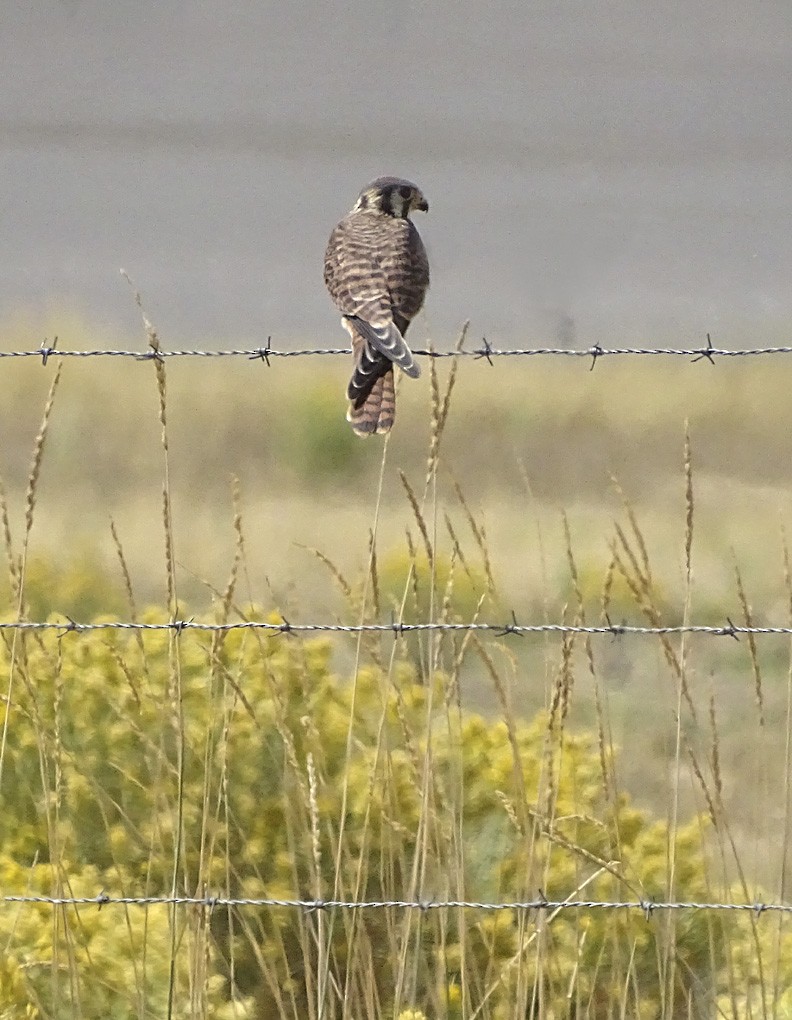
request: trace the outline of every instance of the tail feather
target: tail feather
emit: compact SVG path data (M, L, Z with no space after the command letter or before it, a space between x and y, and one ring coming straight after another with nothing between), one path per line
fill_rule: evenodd
M392 369L392 362L377 351L372 349L367 342L355 329L351 329L354 357L355 361L353 373L347 388L347 397L354 404L359 404L368 396L378 379Z
M356 433L361 436L390 432L395 420L395 394L394 375L392 367L376 379L368 394L358 402L350 402L347 418Z
M420 374L420 370L398 326L392 321L376 325L356 316L344 317L368 343L373 350L378 352L400 368L405 374L416 379Z
M357 434L363 436L390 431L395 421L395 390L393 364L391 360L369 345L367 339L357 327L355 320L344 318L344 324L351 336L355 361L355 367L347 389L347 397L350 402L347 414L347 419Z

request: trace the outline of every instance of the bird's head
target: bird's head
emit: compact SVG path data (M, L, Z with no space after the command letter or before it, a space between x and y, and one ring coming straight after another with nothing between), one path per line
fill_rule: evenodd
M372 210L398 218L408 218L410 213L417 210L428 212L428 203L420 190L416 185L404 179L386 176L376 179L362 190L352 211Z

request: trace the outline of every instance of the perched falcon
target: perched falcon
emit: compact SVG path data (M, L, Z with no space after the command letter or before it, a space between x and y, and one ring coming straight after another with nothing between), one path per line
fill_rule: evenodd
M395 418L394 364L411 377L417 377L420 371L404 338L408 325L421 308L429 283L428 260L422 241L408 214L415 210L428 211L428 203L417 186L406 180L393 177L380 177L362 190L353 208L332 231L325 254L324 280L332 299L342 314L342 324L351 336L355 365L346 393L350 402L347 418L356 433L362 436L390 431Z

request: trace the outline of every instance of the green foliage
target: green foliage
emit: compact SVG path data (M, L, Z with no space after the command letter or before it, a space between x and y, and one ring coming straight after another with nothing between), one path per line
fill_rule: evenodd
M101 632L18 637L12 670L10 641L2 646L1 673L13 677L0 796L0 816L5 820L0 858L0 888L5 894L164 895L175 885L178 893L270 898L534 900L540 888L548 899L662 899L669 894L669 842L675 843L675 897L705 900L709 884L702 823L697 819L675 831L613 792L611 756L588 734L566 732L557 715L491 721L456 709L451 680L442 673L420 686L411 663L399 663L390 677L376 665L361 668L353 685L333 675L330 644L244 630L225 634ZM53 907L6 904L0 910L2 1020L165 1016L171 978L176 1016L307 1017L317 996L316 970L327 967L327 1016L339 1016L343 1000L353 1015L388 1016L407 1007L428 1017L461 1017L481 1006L487 1018L568 1016L571 1000L581 1016L655 1016L672 989L680 1018L698 1001L722 989L727 944L735 968L734 923L695 912L676 922L625 911L492 912L371 910L352 913L242 907L235 910L179 908L174 923L168 906ZM661 961L676 962L670 979Z
M343 393L327 385L307 385L300 388L300 404L289 409L291 427L283 438L288 447L284 452L283 461L292 465L299 479L314 488L318 479L344 481L359 470L366 451L365 446L345 421ZM373 447L368 452L379 454Z

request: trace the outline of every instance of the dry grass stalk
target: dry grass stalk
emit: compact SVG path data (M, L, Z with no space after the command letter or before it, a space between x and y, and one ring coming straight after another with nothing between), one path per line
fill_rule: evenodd
M233 520L232 525L236 536L233 559L225 589L220 598L220 609L219 618L221 622L227 622L233 605L237 586L240 568L244 557L244 542L242 532L241 489L238 477L233 475L231 481L233 512Z
M307 752L306 765L308 776L308 789L312 859L314 874L314 897L320 902L323 898L321 840L320 833L320 819L318 803L318 781L312 752ZM315 934L317 949L316 1015L319 1019L325 1016L329 971L329 963L326 927L324 911L320 910L315 913Z
M614 526L620 548L625 555L629 564L630 570L629 576L632 580L631 590L640 608L645 612L651 612L653 605L653 588L648 571L640 565L633 547L619 523L615 521ZM626 581L628 576L624 575Z
M176 621L179 615L173 525L171 505L171 487L167 408L167 389L164 363L159 354L160 347L158 335L144 310L140 293L135 289L129 276L122 270L122 275L132 287L136 304L140 310L150 349L153 354L159 407L160 437L163 455L162 517L165 541L166 581L168 610L171 621ZM185 746L180 649L181 633L172 629L169 633L169 676L172 722L176 744L177 789L174 815L173 860L171 894L175 899L182 878L181 872L184 835L184 786ZM176 904L171 910L171 952L167 1015L170 1020L174 1006L178 928Z
M114 547L121 571L127 601L132 622L137 622L139 618L132 582L131 575L115 523L111 517L110 522L110 531ZM145 676L149 677L148 665L142 631L134 630L135 640L140 654L142 666Z
M620 498L638 547L642 565L645 585L649 588L653 586L653 581L650 561L646 544L633 507L615 476L611 476L611 480Z
M15 590L17 617L21 621L25 616L24 589L30 539L34 518L41 465L55 397L61 375L62 363L60 359L50 387L38 432L35 439L27 483L25 502L25 530L22 552L17 570ZM26 668L27 659L25 637L19 630L14 630L11 642L8 679L5 697L5 709L0 740L0 788L2 783L10 719L12 714L14 676L19 671L25 685L32 691ZM10 529L6 522L5 526L7 549L10 549ZM39 741L44 730L36 726Z
M434 568L434 554L431 542L429 537L427 525L416 496L404 472L399 469L399 476L406 493L423 541L430 571L433 572Z
M493 684L502 713L502 717L506 728L512 755L512 768L519 796L519 803L521 808L526 807L528 800L525 785L521 757L515 724L515 717L508 693L498 670L487 648L474 632L470 632L472 637L470 642L484 665ZM524 830L526 826L526 818L522 817L519 821Z
M443 596L437 621L442 624L448 623L451 618L451 610L454 588L456 561L456 555L453 549L449 561L448 574L444 588ZM445 634L441 632L438 636L435 646L432 664L433 673L439 668Z
M627 556L631 567L637 571L637 575L632 573L621 557L616 544L611 543L611 555L616 568L627 584L636 603L653 627L661 627L663 623L660 613L653 600L654 596L651 587L646 586L646 577L641 572L634 555L621 528L616 525L617 535ZM693 719L697 720L696 709L688 685L686 674L672 646L668 635L661 633L658 637L666 660L680 686L681 692Z
M15 602L19 600L20 582L19 566L13 546L5 487L0 477L0 521L2 526L4 545L8 569L10 590L12 598Z
M786 695L784 740L783 823L780 844L784 848L788 847L792 825L791 803L792 789L792 642L787 652L788 660L786 675ZM772 985L772 999L774 1016L787 980L786 968L783 962L783 945L784 925L783 920L780 915L776 923ZM783 568L783 581L787 607L787 625L792 627L792 570L785 526L781 521L780 528ZM786 902L788 882L788 854L784 851L781 856L777 895L780 902Z
M466 560L451 520L447 512L444 517L447 530L452 542L452 552L458 560L469 580L473 581L473 576Z
M568 712L570 694L574 683L574 677L572 667L572 661L577 635L568 631L564 631L561 636L561 661L552 690L548 721L548 730L561 736ZM561 618L563 626L569 623L568 606L564 605ZM579 625L576 618L574 625Z
M789 845L790 833L792 829L792 639L790 639L790 647L788 653L784 747L784 816L783 833L781 845L785 847ZM792 628L792 570L788 545L785 530L782 525L781 536L783 555L783 570L784 586L787 599L787 625ZM787 897L787 855L783 853L779 881L779 897L783 903ZM779 939L780 937L780 918L779 920Z
M136 602L130 573L114 520L110 518L110 531L122 575L127 602L130 614L130 618L133 622L137 622L138 616Z
M439 447L449 414L451 398L457 377L459 358L453 358L446 386L445 392L441 395L437 374L435 357L430 359L430 381L432 400L430 447L428 458L426 483L428 487L430 481L436 474L439 458ZM470 322L465 322L454 349L458 352L463 348Z
M612 746L612 742L606 739L606 727L600 691L600 686L591 634L585 634L584 639L584 647L587 664L593 687L597 725L599 758L604 792L607 799L614 809L614 817L619 817L616 808L617 800L615 776L609 762L613 760L607 749ZM571 532L567 516L563 511L562 516L565 539L567 560L577 602L577 616L581 625L586 626L585 605L572 545ZM605 574L601 599L601 615L604 621L608 619L608 610L615 566L612 556Z
M481 554L487 581L489 594L495 596L496 590L489 553L486 541L486 537L483 527L476 523L475 519L465 499L459 483L453 479L454 490L458 500L462 507L475 542Z
M454 701L458 711L461 711L460 674L473 638L476 633L472 630L466 630L459 641L455 643L454 657L450 668L446 694L446 708ZM480 618L482 607L487 596L482 594L479 598L474 612L471 619L471 623L477 623Z
M692 552L694 525L694 498L692 460L692 454L690 436L689 422L686 418L685 426L684 468L685 476L685 554L686 576L686 591L690 593L692 582Z
M337 584L340 591L347 600L351 600L353 592L352 587L341 571L331 559L317 548L304 545L299 543L295 543L296 547L308 552L314 556L326 567Z
M369 529L369 573L371 584L371 590L374 615L375 620L381 619L381 603L376 541L376 536L373 529Z
M546 912L541 912L536 923L519 943L517 950L514 954L491 980L477 1007L470 1015L470 1020L477 1020L481 1015L488 1016L487 1005L489 1000L512 971L524 962L527 952L531 945L542 937L542 931L547 929L563 911L564 907L558 907L542 920ZM584 880L566 897L564 902L570 902L580 897L587 887L598 880L603 872L595 872ZM526 1008L513 1015L522 1017L533 1016L542 1017L543 1013L529 1012Z
M711 690L709 704L709 714L711 738L711 769L715 785L716 794L720 802L722 801L723 789L723 783L721 771L719 737L716 715L715 696Z
M596 673L593 678L593 688L597 729L597 738L598 752L603 788L607 800L614 810L614 817L617 817L617 786L615 772L613 765L613 747L609 729L606 725L606 716L603 707L599 681ZM618 826L616 832L617 844L619 840Z
M45 444L52 410L56 393L61 376L62 362L59 360L48 394L40 427L34 442L34 446L28 479L25 500L25 548L32 528L36 502L37 488Z
M763 685L761 672L759 663L756 639L754 633L747 633L747 638L754 682L754 692L758 715L758 720L761 727L765 726ZM735 577L738 596L745 626L750 628L754 626L754 618L747 597L736 555L732 549L732 554L734 562Z
M620 869L621 860L607 860L589 850L563 835L559 827L563 822L580 821L595 825L600 824L597 819L585 816L557 818L553 827L549 827L546 823L546 817L528 807L527 814L538 822L542 836L552 843L584 861L597 867L600 871L609 873L639 899L641 898L640 890L626 878Z
M612 553L608 563L603 581L603 586L600 599L601 610L600 615L600 623L607 623L610 618L610 609L612 598L612 590L617 567L615 554Z
M522 838L525 834L522 824L518 816L517 811L513 802L503 791L495 789L495 793L516 833Z

